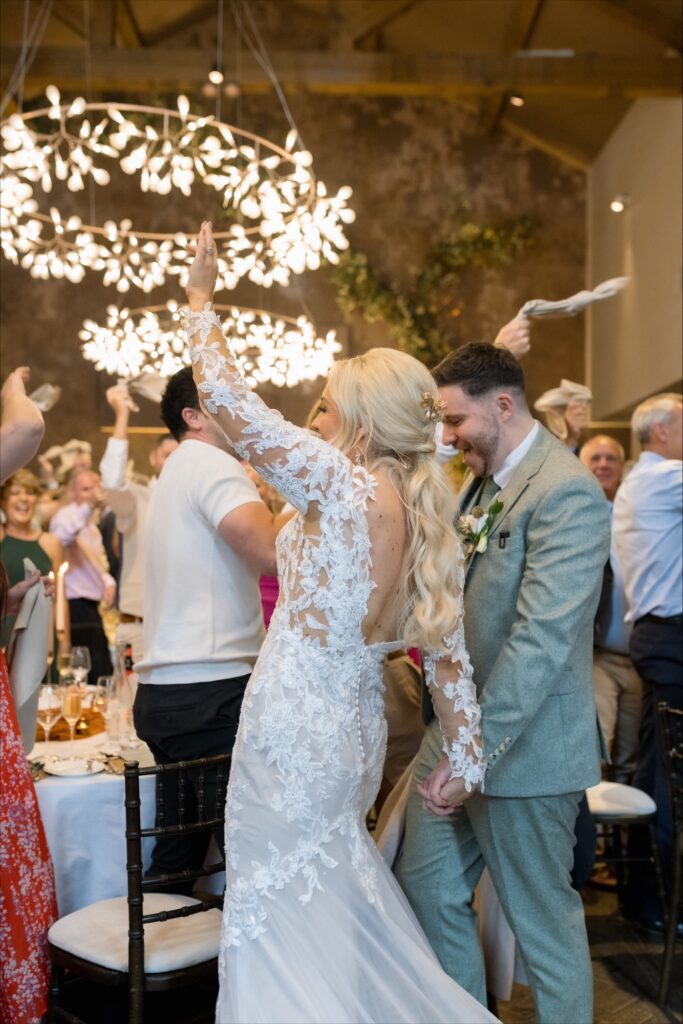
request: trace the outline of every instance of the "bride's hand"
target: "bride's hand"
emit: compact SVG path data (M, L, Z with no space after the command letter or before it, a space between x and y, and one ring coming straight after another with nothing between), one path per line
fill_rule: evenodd
M191 309L195 310L201 310L207 302L212 302L217 276L217 262L216 247L212 232L211 222L205 221L201 226L199 234L193 262L190 269L186 290L187 299Z
M431 813L441 817L453 813L454 807L442 798L441 791L450 778L451 769L448 759L444 757L428 776L417 785L418 792L422 798L425 809Z

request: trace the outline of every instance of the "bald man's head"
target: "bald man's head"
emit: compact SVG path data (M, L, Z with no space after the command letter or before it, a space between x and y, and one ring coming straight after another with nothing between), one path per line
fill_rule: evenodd
M586 442L581 449L579 456L582 462L596 477L609 501L613 501L622 478L625 456L624 448L616 439L607 435L597 435Z

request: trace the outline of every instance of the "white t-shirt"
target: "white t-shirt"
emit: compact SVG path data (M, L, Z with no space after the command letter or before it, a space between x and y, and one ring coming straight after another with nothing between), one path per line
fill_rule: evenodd
M187 439L167 458L152 496L146 522L144 550L145 584L144 621L145 658L134 666L143 684L168 684L202 682L248 674L253 668L265 632L256 570L243 560L222 538L217 528L225 516L243 504L261 501L256 488L236 459L209 443Z

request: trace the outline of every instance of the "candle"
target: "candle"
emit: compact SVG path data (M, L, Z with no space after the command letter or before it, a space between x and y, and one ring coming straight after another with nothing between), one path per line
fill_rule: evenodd
M56 586L56 606L55 611L56 627L58 635L61 639L66 630L66 619L67 611L65 587L65 575L69 566L69 562L63 562L58 571Z
M50 600L49 630L48 643L48 664L50 664L54 658L55 607L55 596L54 589ZM55 579L54 572L50 571L48 577L53 584Z

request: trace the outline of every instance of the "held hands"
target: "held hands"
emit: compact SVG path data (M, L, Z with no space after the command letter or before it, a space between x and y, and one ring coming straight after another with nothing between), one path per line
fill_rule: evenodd
M468 792L465 787L464 780L459 778L451 779L451 768L448 759L444 757L426 779L417 785L417 790L422 798L425 809L437 816L446 816L451 814L473 795L475 790Z
M204 221L201 226L196 247L189 247L195 254L190 270L186 288L186 294L190 308L194 311L201 311L206 303L212 301L217 277L217 259L215 242L213 238L211 221Z

